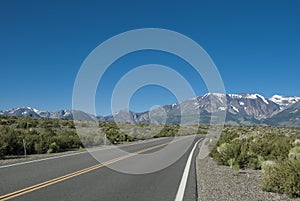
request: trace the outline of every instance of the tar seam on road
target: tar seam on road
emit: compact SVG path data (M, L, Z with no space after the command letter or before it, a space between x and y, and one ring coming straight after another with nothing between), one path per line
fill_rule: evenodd
M100 168L114 163L125 159L136 155L142 153L158 148L162 147L166 145L174 143L172 140L171 142L169 142L158 145L148 148L140 150L136 152L125 155L108 161L101 164L99 164L80 170L66 175L49 180L20 190L1 196L0 197L0 201L3 201L11 199L36 190L46 187L65 180L81 175Z
M180 184L176 195L175 201L183 201L184 194L186 186L189 173L190 168L193 155L196 148L198 144L202 139L201 139L197 141L194 146L190 154L185 167Z

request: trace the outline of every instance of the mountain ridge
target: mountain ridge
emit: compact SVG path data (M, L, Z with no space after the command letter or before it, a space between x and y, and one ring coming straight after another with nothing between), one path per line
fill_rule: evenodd
M155 123L160 124L164 123L177 124L182 123L186 124L199 123L210 123L210 119L217 119L222 113L226 113L225 124L256 124L279 125L300 126L300 97L288 97L277 95L267 98L259 94L230 94L208 93L203 95L192 98L179 103L161 106L150 111L140 112L134 112L127 110L122 110L115 114L104 116L95 116L81 111L71 110L59 110L54 112L38 110L30 107L14 108L7 110L0 111L0 115L19 116L31 116L39 118L59 118L74 119L74 117L87 119L90 118L102 121L110 121L140 123Z

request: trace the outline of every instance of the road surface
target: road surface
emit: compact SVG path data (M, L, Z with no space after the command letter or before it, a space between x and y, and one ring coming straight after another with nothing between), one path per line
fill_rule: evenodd
M192 136L175 139L171 138L166 138L151 140L127 145L117 146L125 153L114 152L115 148L109 146L100 148L93 150L93 157L87 152L81 152L64 156L5 166L0 166L0 200L14 200L31 201L52 200L75 201L115 201L119 200L126 201L145 201L149 200L158 201L179 201L183 200L188 201L197 200L195 161L195 157L197 153L197 148L196 143L202 140L199 136ZM192 142L187 151L174 163L167 167L161 170L144 174L127 174L125 170L135 170L139 171L139 167L152 167L151 165L164 161L173 153L185 147L188 139ZM154 158L143 165L138 163L134 158L152 153L156 153L160 151L162 152L158 158ZM101 164L96 160L97 156L101 156ZM117 171L119 167L124 168L122 172ZM165 146L169 148L164 150Z

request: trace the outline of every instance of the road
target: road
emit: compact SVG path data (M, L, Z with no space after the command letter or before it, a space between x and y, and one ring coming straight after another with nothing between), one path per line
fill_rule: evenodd
M101 147L92 151L92 156L87 152L81 152L74 154L42 160L33 161L28 163L21 163L9 166L0 166L0 200L20 200L24 201L47 200L79 201L80 200L110 201L119 200L125 201L144 200L166 201L197 200L195 158L198 150L196 144L202 139L198 136L188 136L190 137L168 138L157 139L126 145L118 146L118 148L105 147ZM173 163L160 170L152 172L156 164L163 164L174 155L188 145L187 141L192 143L181 157ZM152 157L144 161L140 158L148 155ZM159 153L156 157L150 155L154 153ZM142 174L137 174L143 171L146 171ZM101 161L100 164L95 158Z

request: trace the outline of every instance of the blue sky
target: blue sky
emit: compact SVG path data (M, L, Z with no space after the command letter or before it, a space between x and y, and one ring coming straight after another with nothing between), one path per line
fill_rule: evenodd
M277 94L292 96L300 96L300 81L299 77L300 71L300 1L158 1L109 1L105 2L87 1L79 1L75 3L71 1L12 1L0 1L0 57L1 77L0 110L16 107L29 106L44 110L68 109L72 107L72 89L78 71L82 63L89 53L102 42L115 35L132 29L152 27L170 29L186 35L201 45L208 53L214 61L223 79L227 93L259 93L267 97ZM208 91L200 78L182 61L174 56L157 52L148 51L129 55L115 62L108 71L103 81L105 87L99 88L96 97L96 107L99 114L110 114L110 98L113 87L116 82L126 71L136 66L151 63L167 64L186 76L196 93L200 95ZM130 108L136 111L148 110L152 105L161 105L176 102L175 97L165 89L153 86L149 86L137 91L130 103Z

